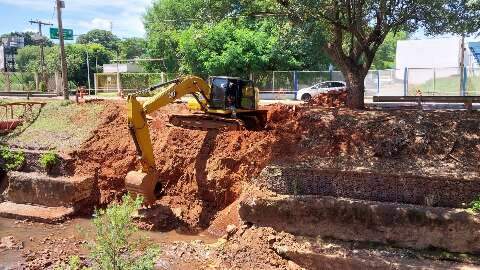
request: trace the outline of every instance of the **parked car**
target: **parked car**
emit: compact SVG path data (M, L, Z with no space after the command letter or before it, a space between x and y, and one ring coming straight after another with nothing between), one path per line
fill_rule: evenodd
M326 93L333 90L345 90L346 88L346 83L342 81L325 81L320 83L319 83L309 87L301 89L297 92L296 99L298 100L307 101L311 100L314 96L322 93Z

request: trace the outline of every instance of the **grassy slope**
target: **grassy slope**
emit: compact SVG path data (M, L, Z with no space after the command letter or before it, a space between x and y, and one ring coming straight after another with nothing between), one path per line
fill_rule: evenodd
M104 110L104 105L92 103L79 105L62 101L48 101L47 105L42 109L37 118L33 121L26 123L7 136L1 137L1 142L27 148L65 150L72 149L78 146L89 137L94 129L99 123L100 119L99 115Z

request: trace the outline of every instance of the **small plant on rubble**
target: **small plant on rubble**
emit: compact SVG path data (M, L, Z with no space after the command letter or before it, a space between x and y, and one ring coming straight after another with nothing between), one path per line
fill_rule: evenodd
M470 210L476 213L480 213L480 195L479 197L470 203L469 206L470 206L469 209Z
M2 163L1 165L4 169L8 171L17 170L21 169L24 164L25 164L25 155L23 152L19 151L14 151L9 148L5 146L1 146L3 147L0 147L0 158L2 159Z
M54 153L56 152L48 151L50 152L45 153L40 156L39 161L40 165L48 172L50 172L54 166L58 164L60 160L58 154Z
M142 204L143 200L140 196L135 199L126 194L122 199L122 204L114 203L104 210L97 210L93 219L94 229L93 241L87 245L90 252L90 257L93 263L93 269L116 270L145 270L154 268L155 261L159 253L159 249L155 246L150 244L144 239L137 237L136 233L139 229L133 221L134 216L137 212L137 210Z

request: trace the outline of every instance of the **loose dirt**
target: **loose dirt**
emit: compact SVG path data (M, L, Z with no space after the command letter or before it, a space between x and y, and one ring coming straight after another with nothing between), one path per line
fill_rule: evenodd
M181 227L187 230L202 230L211 226L211 231L221 235L227 224L238 224L234 203L241 194L243 185L252 181L267 164L284 164L320 168L400 174L439 175L469 179L479 179L478 167L480 163L480 120L478 112L471 113L460 111L378 111L374 110L356 111L340 108L326 108L314 105L302 106L270 105L263 108L268 110L268 128L263 131L242 131L222 132L190 130L166 126L168 115L175 113L187 113L183 104L171 104L152 114L151 133L160 180L166 185L165 195L150 209L145 210L144 227L155 229L168 229ZM72 154L76 161L75 175L96 175L98 192L91 200L91 204L102 205L117 199L125 192L123 181L127 172L138 168L133 144L127 130L125 103L108 102L101 116L101 123L91 138Z
M309 105L314 106L318 106L330 108L333 107L344 107L346 106L347 96L347 91L345 90L341 90L337 91L333 90L326 93L324 93L314 96L308 103Z

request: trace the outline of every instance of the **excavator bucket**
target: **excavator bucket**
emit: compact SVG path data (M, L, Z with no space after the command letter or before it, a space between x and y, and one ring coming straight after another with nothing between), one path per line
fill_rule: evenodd
M144 173L140 171L129 171L125 179L126 188L133 196L139 195L143 196L144 200L144 204L149 205L155 202L156 198L155 192L157 183L158 176L153 173Z

